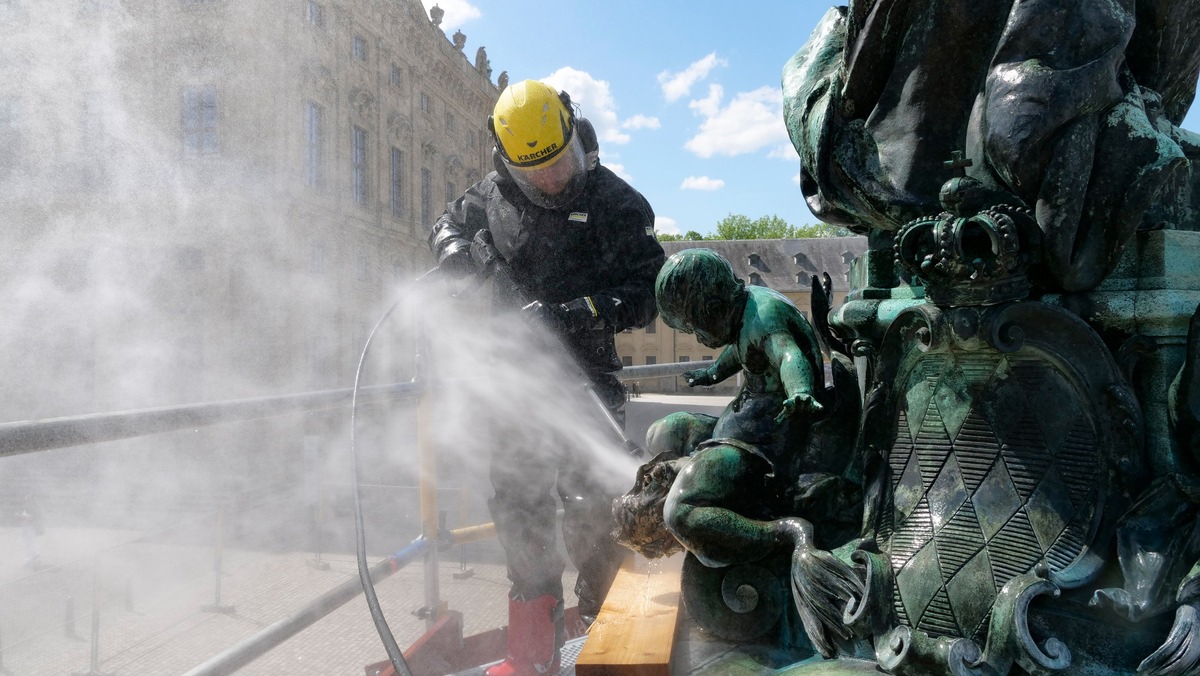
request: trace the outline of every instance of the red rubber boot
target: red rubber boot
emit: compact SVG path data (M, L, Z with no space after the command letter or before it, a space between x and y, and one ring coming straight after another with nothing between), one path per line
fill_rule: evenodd
M544 595L528 601L509 599L509 622L507 634L508 655L505 661L486 670L484 676L537 676L557 672L560 662L559 651L556 645L555 626L553 612L558 602L554 595Z

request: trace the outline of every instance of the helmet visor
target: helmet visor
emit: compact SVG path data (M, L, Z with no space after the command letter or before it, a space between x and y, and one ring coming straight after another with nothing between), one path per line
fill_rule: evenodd
M547 162L525 167L516 166L505 160L509 173L525 195L536 204L545 208L560 208L574 200L580 193L586 178L585 154L578 134L573 134L566 147Z

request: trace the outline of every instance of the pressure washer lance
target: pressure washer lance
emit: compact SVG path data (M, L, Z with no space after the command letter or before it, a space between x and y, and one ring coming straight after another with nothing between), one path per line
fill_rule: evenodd
M563 343L557 333L548 327L542 326L540 333L548 347L564 358L560 360L571 372L571 376L582 385L587 398L599 412L629 455L636 459L645 459L646 452L625 433L623 426L617 421L612 412L599 396L584 369ZM471 256L481 271L480 277L485 279L490 275L502 291L517 299L522 307L530 302L515 281L509 266L500 256L495 248L490 230L481 228L474 236L470 250Z

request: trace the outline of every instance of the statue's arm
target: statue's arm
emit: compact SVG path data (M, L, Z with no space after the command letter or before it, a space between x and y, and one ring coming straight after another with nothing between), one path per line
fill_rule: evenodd
M814 385L814 374L813 367L806 352L788 331L777 331L768 335L763 342L763 347L769 362L777 371L785 396L783 407L777 419L777 423L798 411L816 412L822 408L813 395Z
M431 227L428 237L428 241L431 251L440 263L453 256L466 254L469 250L472 238L480 230L486 228L488 224L486 206L488 186L488 180L484 179L470 188L456 200L447 204L446 210Z
M704 368L686 372L683 376L689 386L710 386L721 382L740 371L742 366L733 346L727 346L712 364Z

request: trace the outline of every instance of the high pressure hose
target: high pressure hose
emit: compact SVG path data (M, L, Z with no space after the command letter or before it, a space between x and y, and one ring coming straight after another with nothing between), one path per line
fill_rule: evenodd
M352 474L352 486L355 522L357 564L360 580L374 624L397 676L413 676L383 615L372 581L366 555L365 532L359 478L359 463L356 434L357 402L363 370L373 338L381 326L403 301L397 301L379 319L366 339L357 367L352 394L350 430L353 469Z
M357 438L357 403L364 366L374 337L380 328L403 301L403 299L396 302L379 318L365 341L356 370L352 392L350 429L352 462L352 487L355 523L357 565L361 584L375 626L397 676L413 676L409 669L381 610L367 561L365 541L365 530L361 500ZM438 270L437 266L415 279L417 283L434 278ZM452 296L471 291L481 285L480 281L472 288L460 290Z
M397 676L412 676L380 607L366 558L365 531L360 493L359 464L357 442L357 402L363 370L374 336L401 303L402 299L388 308L373 327L364 344L357 367L352 392L350 432L353 469L352 476L352 487L354 507L357 562L360 581L376 628ZM577 376L584 385L590 401L596 407L631 454L642 454L642 450L625 434L624 430L601 400L578 365L561 344L554 340L566 358L565 362L579 370ZM510 271L492 250L490 258L481 265L485 272L500 278L515 290ZM453 297L464 295L478 288L487 274L479 276L473 285L449 293ZM440 269L435 267L417 278L418 283L434 276Z

